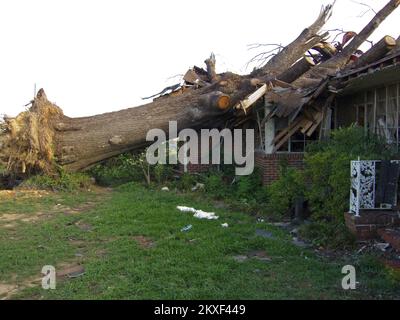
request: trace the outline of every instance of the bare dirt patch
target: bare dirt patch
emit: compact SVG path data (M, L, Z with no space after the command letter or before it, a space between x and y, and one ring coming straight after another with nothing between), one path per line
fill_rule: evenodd
M0 300L7 300L12 299L13 296L19 292L25 289L35 287L40 285L41 283L42 277L34 277L28 278L21 282L22 283L15 284L17 283L10 284L4 283L0 283Z
M17 287L16 285L8 284L4 284L0 283L0 300L4 300L5 299L13 292L17 289Z
M45 190L37 190L21 189L18 189L14 190L0 190L0 199L11 199L15 198L24 199L41 198L50 194L50 192Z
M75 224L79 229L83 231L88 232L92 231L93 227L91 224L85 223L81 221L76 222Z
M15 228L18 224L18 222L31 223L37 222L38 221L44 218L49 215L42 212L37 212L35 213L26 214L14 213L9 213L0 215L0 226L7 229L11 229Z
M144 236L136 236L132 238L138 243L138 244L141 248L148 249L153 248L155 246L155 242L151 240L151 239Z
M75 207L71 207L60 204L55 205L53 208L54 211L58 213L62 213L65 215L70 216L74 216L86 213L92 209L96 206L96 202L87 202Z

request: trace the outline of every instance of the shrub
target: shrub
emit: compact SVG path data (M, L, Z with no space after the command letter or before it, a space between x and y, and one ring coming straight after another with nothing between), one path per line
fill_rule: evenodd
M224 181L224 177L222 173L220 172L214 171L209 174L209 175L205 177L205 189L208 194L215 198L220 199L228 196L229 192L228 191L228 187Z
M86 174L82 173L67 173L60 171L59 175L55 176L43 175L39 175L33 176L28 179L22 183L22 187L28 188L41 189L46 189L54 191L65 191L70 192L75 191L81 189L88 189L92 185L92 181L91 177Z
M277 181L273 183L267 188L268 202L268 212L271 218L281 218L289 216L290 210L293 206L295 202L298 197L304 196L304 178L302 172L291 168L285 167L281 167L280 172L280 177Z
M191 174L187 173L184 173L181 177L178 183L178 188L181 190L186 191L190 191L195 185L197 181L196 177Z
M255 200L263 203L266 199L266 194L263 186L262 179L260 171L257 167L252 174L248 176L240 176L236 177L235 190L234 194L236 199L240 199L243 201L248 201Z
M93 168L90 171L100 185L117 185L129 182L130 181L138 181L143 179L141 169L136 166L132 158L132 154L126 153L110 159L102 163L97 165Z

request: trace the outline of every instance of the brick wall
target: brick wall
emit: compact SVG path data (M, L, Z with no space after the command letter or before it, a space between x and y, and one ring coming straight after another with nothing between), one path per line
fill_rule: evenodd
M288 167L297 169L301 170L304 169L304 154L298 153L284 153L266 154L263 152L255 152L255 163L256 167L260 168L263 179L263 183L268 186L279 178L280 167L283 165L287 165Z
M213 165L192 164L190 162L187 166L187 173L193 174L200 173L204 173L210 171L213 167ZM181 163L179 166L179 171L183 173L184 173L184 167Z
M374 239L378 237L378 233L380 229L384 229L390 227L400 227L400 217L399 212L387 210L361 210L359 218L352 213L345 213L345 220L347 228L351 231L358 240L369 240Z
M255 152L255 166L261 169L262 178L265 185L269 185L278 179L281 165L286 165L291 168L302 170L304 167L304 154L298 153L288 153L266 154L263 152ZM211 165L193 164L188 164L187 169L187 173L203 173L208 171L215 166ZM180 171L183 172L184 170L184 166L180 164Z

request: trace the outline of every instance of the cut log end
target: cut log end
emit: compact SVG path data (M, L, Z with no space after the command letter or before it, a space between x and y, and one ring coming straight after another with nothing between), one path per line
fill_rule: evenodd
M224 96L220 96L218 99L217 105L220 110L227 110L229 108L230 104L230 97L226 95L222 95Z
M396 40L392 37L387 35L387 36L384 37L384 40L387 46L392 47L396 46Z
M205 107L207 107L213 109L218 109L222 111L229 109L231 105L231 101L230 96L218 91L207 94L205 94L201 99L201 104Z

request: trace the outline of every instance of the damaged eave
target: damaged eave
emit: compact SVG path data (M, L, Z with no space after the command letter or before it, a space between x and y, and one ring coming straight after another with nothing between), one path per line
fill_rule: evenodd
M350 72L339 74L331 81L329 88L330 91L336 93L340 96L351 94L355 92L390 83L400 81L400 52L388 56L374 63Z

